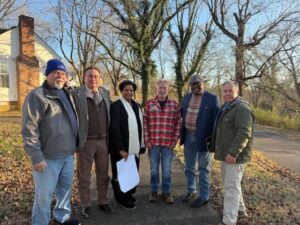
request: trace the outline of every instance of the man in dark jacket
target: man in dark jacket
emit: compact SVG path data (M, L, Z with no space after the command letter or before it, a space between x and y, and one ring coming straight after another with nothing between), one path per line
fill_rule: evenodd
M113 212L108 203L107 193L109 181L108 170L109 166L108 143L108 131L110 115L110 102L109 91L103 87L99 87L100 83L100 70L96 67L87 67L84 73L85 86L75 89L72 93L78 114L79 124L79 151L77 154L77 173L79 194L83 217L87 218L91 216L91 197L90 195L91 173L93 162L95 162L96 181L98 194L98 205L99 209L107 213Z
M219 98L215 95L204 90L204 81L199 75L193 75L190 80L190 84L192 93L187 94L183 99L182 104L182 112L181 144L184 144L185 172L187 183L187 194L183 200L183 202L188 202L196 196L196 181L195 170L196 160L198 161L199 179L199 197L191 203L191 207L195 208L200 207L208 203L210 186L210 165L211 157L207 145L211 138L214 124L220 105Z
M221 161L221 168L223 184L224 200L223 220L222 224L229 225L235 225L238 217L244 217L248 216L244 202L241 187L241 181L243 176L244 166L245 163L250 161L251 157L251 150L253 137L254 117L252 110L248 102L239 97L238 96L238 83L234 81L229 81L224 83L223 88L224 105L220 111L214 131L212 149L215 150L215 159Z
M78 221L70 218L71 214L70 196L72 188L72 182L74 170L73 167L74 162L73 155L76 149L78 130L77 118L75 108L72 97L69 95L68 91L63 89L67 77L65 65L59 59L52 59L47 62L46 73L46 81L39 87L30 92L26 98L22 108L22 133L24 144L24 148L31 159L33 166L33 175L35 187L35 191L34 202L32 212L32 225L48 225L51 217L51 211L50 209L53 193L55 193L56 203L53 210L52 215L58 224L79 225Z

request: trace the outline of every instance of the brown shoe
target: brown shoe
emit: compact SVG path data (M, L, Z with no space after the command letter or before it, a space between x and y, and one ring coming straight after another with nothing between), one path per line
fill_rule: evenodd
M174 202L174 198L169 194L171 193L162 193L162 196L164 200L167 204L173 204Z
M152 191L151 191L149 195L149 199L148 197L149 202L153 203L157 201L158 196L158 192Z

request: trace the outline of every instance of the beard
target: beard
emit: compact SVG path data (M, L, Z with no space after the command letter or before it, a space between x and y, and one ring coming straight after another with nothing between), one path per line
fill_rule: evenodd
M57 89L62 89L64 85L64 83L62 82L60 82L56 80L54 83L54 87Z

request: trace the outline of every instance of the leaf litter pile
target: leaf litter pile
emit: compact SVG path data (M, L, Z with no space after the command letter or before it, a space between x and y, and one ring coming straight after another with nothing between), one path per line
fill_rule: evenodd
M34 192L34 185L32 175L32 168L30 160L23 149L20 124L0 122L0 196L0 225L25 225L31 223L31 215ZM72 202L73 208L78 207L78 197L76 189L78 188L74 179L73 185Z
M252 162L246 166L242 185L245 203L248 209L249 218L237 222L241 225L276 225L293 225L300 224L300 176L293 172L280 166L267 158L260 152L254 151ZM23 225L30 224L31 211L34 191L32 175L32 169L30 161L22 147L22 142L20 124L0 122L0 127L0 225ZM222 215L222 192L220 178L220 163L212 159L211 190L211 203L220 215ZM78 207L77 183L74 179L72 197L72 204L74 208ZM178 157L182 160L182 148L177 148L176 151Z
M253 154L252 161L246 165L242 185L243 195L246 206L248 210L249 218L238 220L238 225L296 225L300 224L300 176L288 169L284 168L266 157L265 155L258 151L254 151ZM222 192L220 168L220 162L213 159L212 161L211 184L211 203L221 217L222 215L223 199ZM178 148L176 154L183 162L183 153L182 148Z

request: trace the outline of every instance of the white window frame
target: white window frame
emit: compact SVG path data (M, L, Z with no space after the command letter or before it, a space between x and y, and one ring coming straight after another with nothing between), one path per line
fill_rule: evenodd
M4 60L0 58L0 88L8 88L10 87L9 80L10 80L9 77L9 69L7 60ZM5 79L6 77L6 81Z

